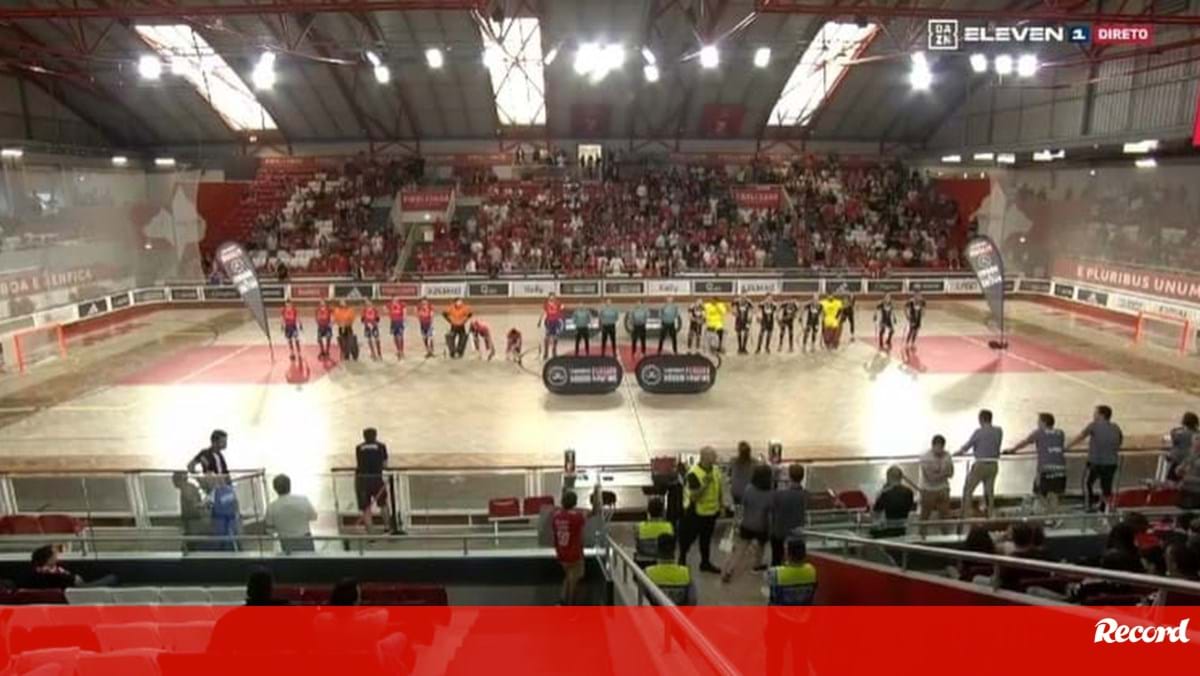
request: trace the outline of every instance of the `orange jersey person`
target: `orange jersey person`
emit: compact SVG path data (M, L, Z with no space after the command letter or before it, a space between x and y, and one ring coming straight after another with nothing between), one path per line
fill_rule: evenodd
M447 308L443 315L453 328L460 328L464 327L473 314L471 308L461 299L457 299L454 303Z
M340 329L347 330L351 329L356 318L356 314L353 309L349 307L343 302L333 312L333 319Z

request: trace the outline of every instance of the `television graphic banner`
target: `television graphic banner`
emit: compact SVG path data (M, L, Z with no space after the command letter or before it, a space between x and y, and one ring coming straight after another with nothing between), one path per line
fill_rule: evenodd
M232 283L269 341L271 337L269 323L267 319L263 296L253 263L247 253L239 244L232 242L225 242L216 250L216 257L226 276Z
M1004 295L1005 287L1003 262L998 248L993 240L986 236L976 236L969 241L966 248L966 257L976 276L985 299L989 306L993 320L1002 336L1005 334L1004 319Z

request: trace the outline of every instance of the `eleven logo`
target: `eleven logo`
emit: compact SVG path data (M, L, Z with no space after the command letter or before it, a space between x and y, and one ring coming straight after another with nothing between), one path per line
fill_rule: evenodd
M1111 618L1104 618L1097 622L1095 628L1094 643L1191 643L1187 633L1190 618L1183 619L1178 626L1172 627L1156 626L1124 625Z

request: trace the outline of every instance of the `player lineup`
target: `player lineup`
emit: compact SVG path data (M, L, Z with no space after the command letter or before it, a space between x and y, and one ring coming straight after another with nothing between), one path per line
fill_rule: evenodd
M852 341L855 337L857 298L853 293L833 293L823 296L815 293L805 302L798 296L768 294L757 301L745 294L728 301L718 297L695 300L682 309L671 297L653 309L640 299L624 313L633 356L650 354L647 337L652 325L658 328L658 355L668 346L673 354L679 352L678 337L686 322L686 351L706 351L717 356L726 353L726 325L732 322L737 354L772 352L795 351L797 331L801 351L838 348L846 331ZM599 331L599 355L617 355L617 331L622 312L606 297L597 309L583 304L570 308L555 294L550 294L542 305L537 325L543 336L537 352L543 361L559 354L559 339L574 339L574 354L591 355L592 333ZM322 299L313 313L319 359L331 363L335 338L340 361L360 359L359 337L354 327L360 323L370 359L381 360L384 354L380 328L384 313L369 299L356 309L343 299L332 305ZM460 296L439 310L424 296L414 305L424 359L437 356L435 320L439 315L446 325L443 354L454 360L465 356L469 344L480 358L494 359L496 353L492 327ZM927 304L922 294L917 290L899 307L889 292L873 307L872 320L878 350L891 350L897 326L904 322L903 346L908 350L917 343ZM409 309L406 302L398 296L385 304L394 357L402 360L406 355L405 333ZM281 326L293 361L301 359L303 324L300 311L290 300L281 309ZM523 356L523 335L515 325L506 332L505 358L520 364Z

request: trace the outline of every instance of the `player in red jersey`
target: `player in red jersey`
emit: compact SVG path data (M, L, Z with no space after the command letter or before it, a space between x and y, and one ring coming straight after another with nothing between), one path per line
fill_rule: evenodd
M426 349L426 358L430 358L434 356L434 342L433 338L434 330L433 324L435 311L433 306L426 297L422 297L419 302L417 308L417 312L421 335Z
M388 309L390 324L390 331L392 336L396 351L397 358L402 358L404 351L404 335L406 312L406 305L399 297L395 297L388 305Z
M372 358L377 360L381 358L382 354L379 333L379 329L380 315L378 309L369 301L367 301L361 315L364 328L364 334L368 343Z
M522 335L520 331L514 327L507 333L506 340L506 359L510 359L520 365L522 360Z
M541 350L543 361L552 356L557 356L557 346L558 336L561 331L563 322L563 306L555 294L551 293L544 304L542 316L539 320L538 325L545 328L545 336Z
M318 338L319 356L322 359L330 359L329 353L332 339L332 312L325 301L321 300L316 310L317 340Z
M482 356L481 345L481 339L483 344L489 352L487 358L489 360L493 359L495 355L495 350L489 325L485 322L476 318L470 323L469 328L475 350Z
M282 310L282 328L289 347L289 359L293 361L300 357L301 349L299 338L300 324L297 308L290 302L286 302Z

